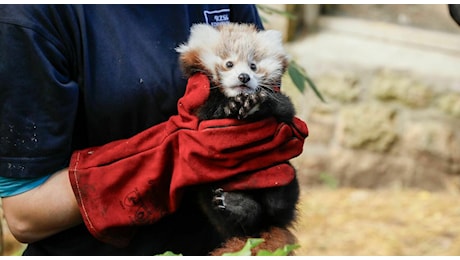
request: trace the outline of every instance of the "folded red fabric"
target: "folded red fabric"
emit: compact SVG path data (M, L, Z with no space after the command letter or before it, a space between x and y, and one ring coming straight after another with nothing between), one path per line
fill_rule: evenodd
M273 118L252 122L233 119L221 119L201 121L194 114L196 110L208 97L210 88L208 78L202 74L196 74L189 79L185 95L178 102L179 114L171 117L168 121L154 126L130 138L112 142L102 146L75 151L72 156L69 168L69 177L81 211L85 225L94 236L102 241L118 246L126 246L139 226L154 223L162 217L175 211L179 206L184 188L195 185L219 181L228 190L273 187L287 184L294 178L295 170L286 162L302 153L304 141L308 134L307 126L302 120L295 118L292 124L280 123Z

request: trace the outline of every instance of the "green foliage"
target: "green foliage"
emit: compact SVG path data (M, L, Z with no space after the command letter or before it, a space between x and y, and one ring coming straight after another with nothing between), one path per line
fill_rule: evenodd
M181 254L176 254L171 251L167 251L162 254L154 255L157 256L184 256Z
M299 91L303 93L305 89L305 82L307 82L309 86L314 92L319 99L323 102L325 102L325 100L314 83L311 79L312 78L308 77L304 69L294 61L291 61L289 66L288 69L288 74L296 87Z
M222 255L224 256L251 256L251 250L263 242L264 242L264 239L260 238L252 238L248 239L245 245L240 251L236 252L228 253ZM300 247L299 245L295 244L293 245L285 245L284 247L280 248L279 248L273 252L267 251L269 250L262 250L258 251L257 256L285 256L289 255L292 251Z
M288 244L290 245L285 245L284 247L276 249L274 252L271 252L267 250L260 250L257 255L258 256L287 256L294 250L300 247L300 245L296 244Z
M265 240L261 238L251 238L249 239L248 239L245 245L241 250L236 252L228 253L223 254L223 256L251 256L251 249L257 246L263 242Z
M251 250L259 245L264 242L264 238L249 238L244 246L240 251L228 253L224 253L223 256L251 256ZM294 244L293 245L289 244L281 248L279 248L272 252L267 250L260 250L257 254L257 256L287 256L294 250L300 247L300 245ZM155 256L184 256L181 254L176 254L170 251L166 251L165 253L157 255Z
M320 180L324 183L323 184L330 188L335 189L339 186L339 181L334 177L327 173L324 173L324 172L319 175Z

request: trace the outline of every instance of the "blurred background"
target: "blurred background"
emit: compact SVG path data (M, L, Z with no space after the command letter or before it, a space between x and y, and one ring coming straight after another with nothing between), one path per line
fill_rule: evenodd
M350 5L313 5L258 5L267 29L281 30L286 39L286 47L293 60L303 68L324 98L324 103L307 84L303 92L293 84L289 75L285 76L283 90L294 101L299 116L307 122L310 132L302 155L293 160L302 186L302 197L299 206L299 219L293 229L299 240L297 255L460 255L460 28L451 17L446 4ZM3 241L0 247L3 255L20 254L23 246L14 240L3 222Z
M291 83L289 75L285 78L283 88L296 104L298 115L308 123L310 134L306 141L303 154L294 160L302 185L302 200L299 207L301 216L295 229L301 246L297 253L301 255L460 255L460 27L449 14L448 5L412 4L384 5L271 5L270 8L295 14L296 20L274 13L264 15L266 27L283 31L286 38L286 46L294 61L304 69L324 98L323 103L308 86L301 92Z

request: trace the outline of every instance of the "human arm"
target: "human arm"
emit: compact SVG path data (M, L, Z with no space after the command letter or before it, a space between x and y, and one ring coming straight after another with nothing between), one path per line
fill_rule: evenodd
M17 195L2 198L2 204L6 221L11 232L18 241L25 243L31 243L37 241L81 223L82 221L76 200L70 185L67 167L55 173L46 181L41 185L33 189Z
M78 208L73 208L77 216L71 214L73 205L75 207L75 198L71 191L66 170L59 170L67 167L70 150L71 135L78 96L78 87L66 62L69 53L62 42L57 40L56 34L48 33L50 16L41 15L40 11L48 10L46 6L14 6L2 5L0 9L0 77L1 81L0 90L0 175L11 180L25 181L44 177L52 173L55 173L39 186L24 192L2 198L3 211L10 229L15 237L22 242L33 242L72 226L79 217Z

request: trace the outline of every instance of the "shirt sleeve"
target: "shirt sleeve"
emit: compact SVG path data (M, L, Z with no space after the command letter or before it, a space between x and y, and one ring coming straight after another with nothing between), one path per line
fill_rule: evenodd
M36 178L26 179L9 178L3 177L0 176L0 197L2 198L17 195L25 192L39 186L47 180L51 175L47 175L45 176Z
M22 20L12 15L22 15L2 7L0 11L0 146L0 176L10 178L18 178L35 179L49 174L67 166L70 155L71 143L74 120L78 103L78 85L71 77L70 65L68 61L69 51L65 45L60 43L58 35L53 29L50 22L39 20L47 16L38 14L34 16L37 21Z

